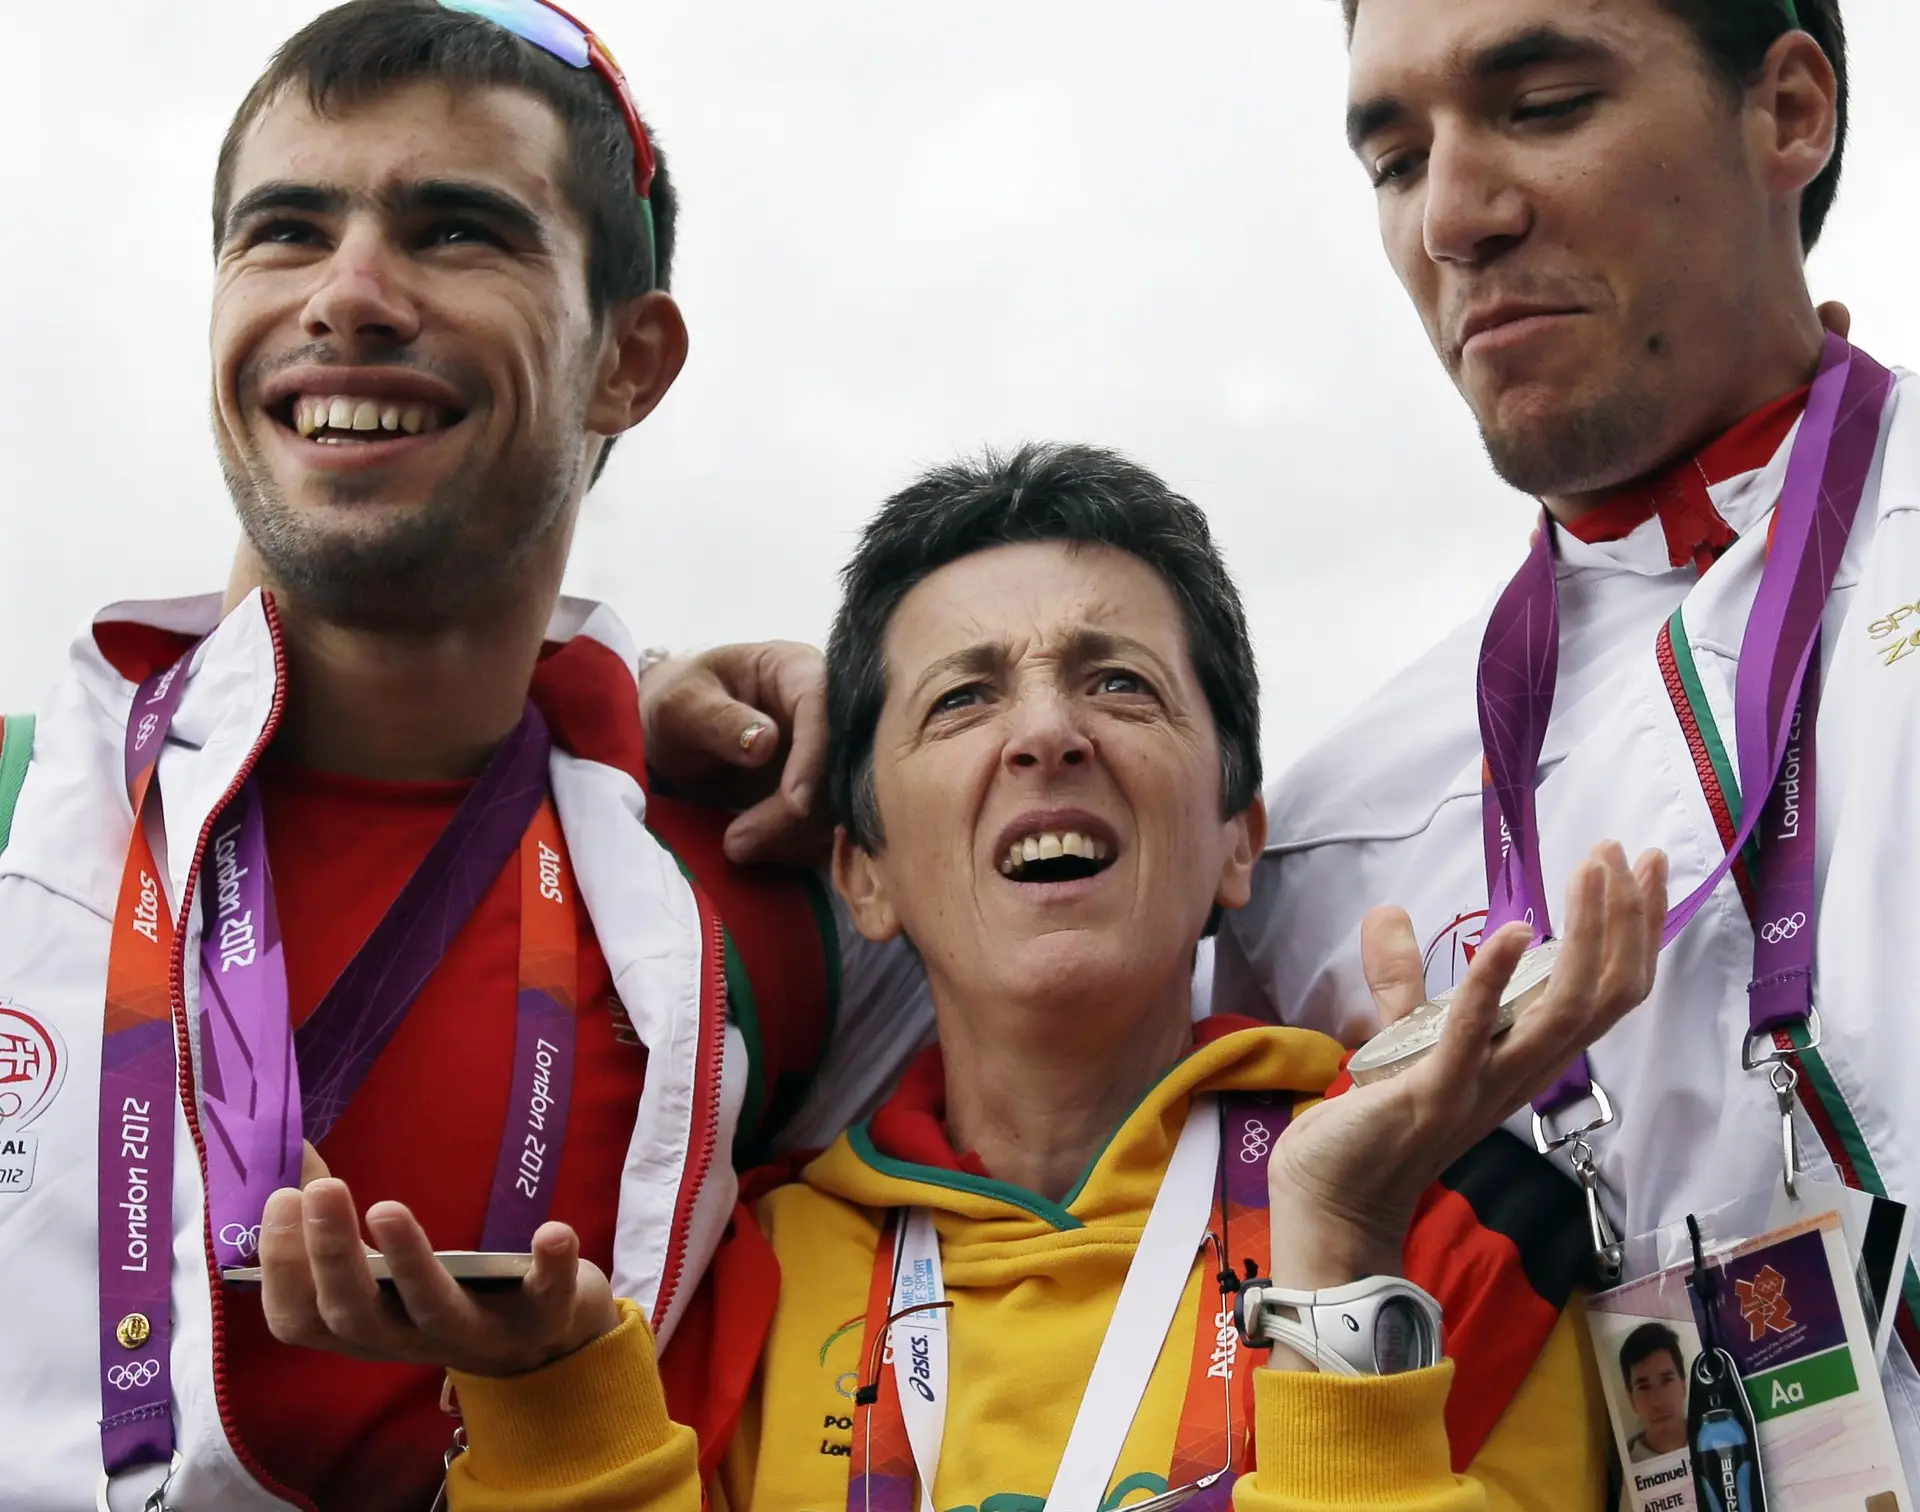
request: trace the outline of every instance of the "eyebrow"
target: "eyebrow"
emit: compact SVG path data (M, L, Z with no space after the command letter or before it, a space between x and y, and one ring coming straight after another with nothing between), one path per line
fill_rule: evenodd
M1543 64L1593 63L1612 60L1617 54L1599 41L1575 36L1551 25L1533 28L1474 53L1467 61L1463 72L1476 83L1494 83ZM1356 151L1375 134L1402 121L1408 113L1405 103L1396 97L1385 95L1354 104L1347 112L1346 129L1350 149Z
M1162 679L1173 675L1160 656L1142 641L1107 631L1086 627L1068 632L1060 659L1064 665L1076 669L1096 662L1128 657L1148 663ZM934 661L915 681L910 701L921 700L931 685L951 675L972 678L986 677L1000 670L1009 659L1009 650L1005 642L979 642Z
M382 209L391 214L464 214L486 219L540 250L547 249L550 239L538 212L514 195L488 186L462 180L422 180L383 189L376 198ZM294 181L273 181L260 185L237 200L228 212L223 229L223 245L245 223L276 212L340 216L352 205L354 197L340 187Z

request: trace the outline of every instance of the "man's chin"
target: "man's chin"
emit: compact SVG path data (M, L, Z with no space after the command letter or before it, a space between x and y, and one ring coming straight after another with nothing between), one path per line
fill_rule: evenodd
M1501 403L1482 417L1482 436L1491 464L1503 480L1516 489L1540 497L1563 497L1597 492L1631 480L1649 465L1643 454L1657 440L1660 416L1656 405L1629 396L1598 400L1538 390L1504 396Z

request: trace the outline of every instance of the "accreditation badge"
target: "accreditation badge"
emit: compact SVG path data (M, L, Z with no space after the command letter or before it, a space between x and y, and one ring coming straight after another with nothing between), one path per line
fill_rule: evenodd
M1840 1212L1829 1209L1737 1243L1708 1243L1701 1260L1668 1265L1590 1300L1588 1315L1624 1482L1623 1506L1635 1512L1839 1512L1914 1512L1877 1369L1874 1332L1863 1306L1858 1261Z

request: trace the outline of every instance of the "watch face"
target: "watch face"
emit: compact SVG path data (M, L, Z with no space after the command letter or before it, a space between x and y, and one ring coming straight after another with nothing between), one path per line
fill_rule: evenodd
M1413 1300L1403 1297L1389 1297L1382 1301L1374 1317L1374 1355L1378 1374L1389 1375L1425 1368L1433 1363L1430 1322L1424 1312Z

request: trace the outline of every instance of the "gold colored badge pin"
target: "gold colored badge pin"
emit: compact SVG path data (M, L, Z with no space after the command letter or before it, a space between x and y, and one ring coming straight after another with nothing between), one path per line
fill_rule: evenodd
M138 1349L151 1337L151 1325L148 1318L142 1313L134 1312L121 1319L116 1328L116 1339L122 1347L129 1350Z

